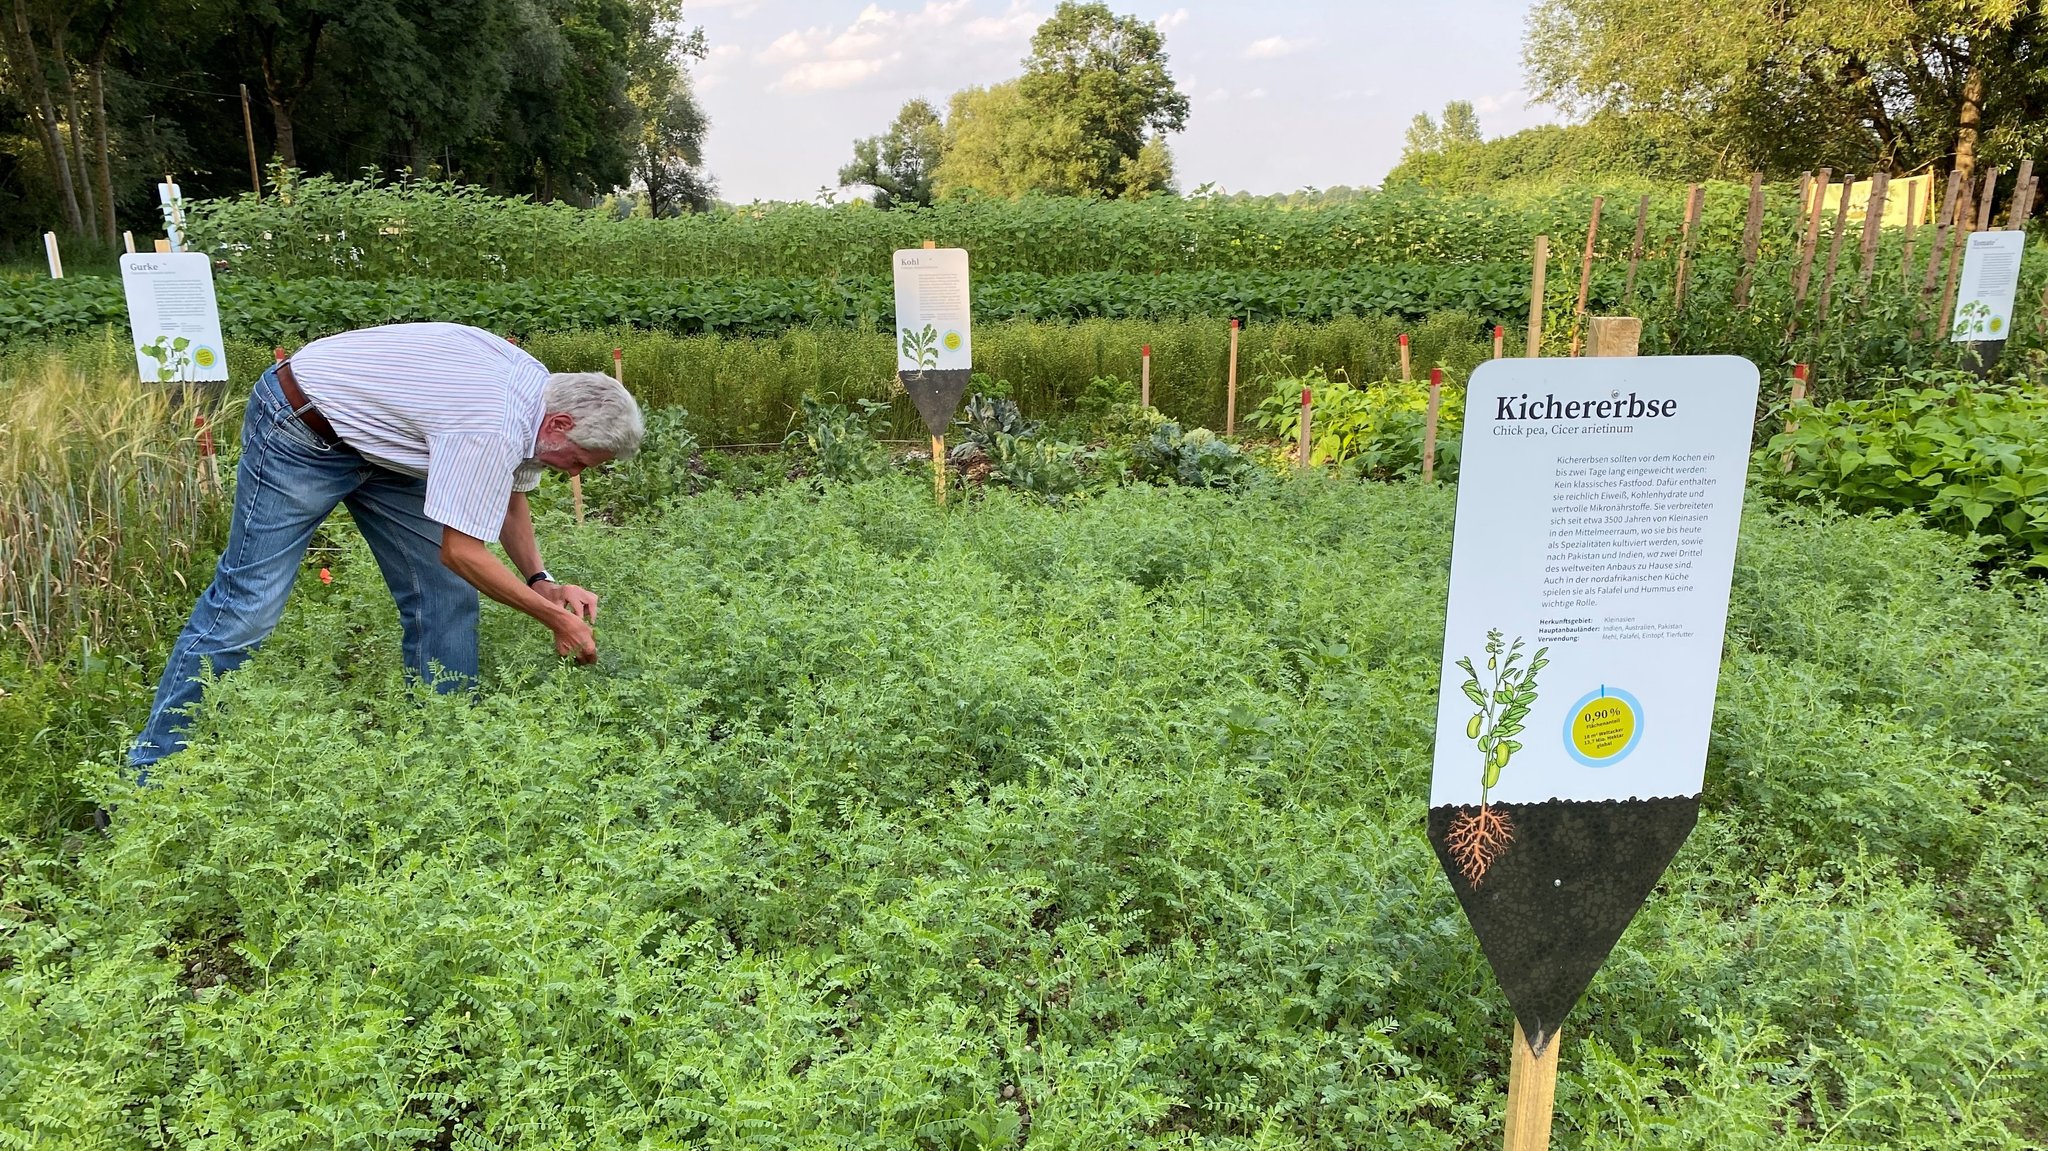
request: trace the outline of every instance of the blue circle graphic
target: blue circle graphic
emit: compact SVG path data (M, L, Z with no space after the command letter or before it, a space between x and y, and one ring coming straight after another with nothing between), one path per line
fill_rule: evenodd
M1647 716L1638 699L1626 690L1603 684L1595 691L1584 696L1566 712L1562 730L1562 741L1567 752L1582 765L1595 768L1610 767L1627 758L1639 744L1647 725ZM1616 753L1603 759L1595 759L1587 756L1580 751L1573 738L1573 725L1576 718L1586 706L1603 698L1617 698L1632 710L1636 719L1634 732L1628 742Z

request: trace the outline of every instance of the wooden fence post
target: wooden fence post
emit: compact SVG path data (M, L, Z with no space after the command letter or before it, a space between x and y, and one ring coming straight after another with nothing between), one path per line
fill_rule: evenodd
M2033 163L2031 157L2023 160L2018 171L2007 226L2008 230L2016 230L2022 227L2026 220L2026 211L2030 206L2027 202L2027 192L2032 181Z
M1917 213L1920 207L1917 197L1918 184L1908 181L1907 188L1906 219L1903 233L1901 266L1902 274L1902 284L1910 290L1910 281L1913 263L1912 252Z
M1624 292L1624 306L1632 306L1639 266L1644 251L1650 196L1646 194L1640 197L1633 241Z
M1878 173L1872 176L1872 188L1867 201L1859 254L1859 267L1861 283L1867 290L1875 270L1876 255L1887 198L1889 177L1887 173Z
M1978 209L1978 216L1973 231L1990 231L1997 180L2002 170L1997 167L1992 167L1986 171L1982 184Z
M1588 301L1590 274L1604 197L1596 195L1593 200L1582 258L1574 317L1574 330L1570 353L1573 358L1579 354L1583 332L1583 323Z
M1972 225L1977 219L1971 199L1972 189L1965 184L1958 207L1955 225L1951 228L1945 283L1940 307L1937 314L1938 328L1932 335L1937 339L1944 339L1949 332L1954 319L1952 315L1958 284L1958 275L1970 234L1976 230Z
M1688 280L1693 237L1703 205L1704 191L1703 185L1689 185L1687 202L1681 236L1680 252L1674 291L1674 342L1676 337L1677 317L1682 316Z
M1240 325L1237 317L1230 320L1230 336L1226 407L1226 436L1234 434L1235 413L1236 409L1239 338Z
M1934 290L1949 234L1952 230L1960 203L1961 184L1955 173L1951 172L1943 205L1935 221L1928 259L1920 291L1922 305Z
M1305 383L1302 390L1298 443L1298 468L1305 470L1311 466L1312 442L1312 388Z
M1805 233L1794 283L1794 298L1795 326L1797 309L1804 304L1809 284L1812 265L1817 253L1820 228L1823 212L1817 203L1809 214L1803 211ZM1824 167L1818 174L1816 181L1823 199L1833 170Z
M1753 173L1741 249L1741 271L1734 293L1734 301L1737 308L1748 307L1759 250L1765 203L1763 181L1763 174L1760 170Z
M1842 190L1835 222L1830 239L1828 258L1817 301L1815 324L1817 328L1824 325L1828 321L1832 286L1837 270L1847 224L1851 196L1854 180L1853 175L1845 174L1841 186Z
M1529 319L1528 324L1526 357L1535 358L1540 355L1543 315L1543 296L1547 271L1549 244L1547 235L1539 235L1535 241L1533 257Z
M1425 485L1433 485L1433 477L1441 398L1442 368L1432 368L1429 377L1424 434L1421 476Z

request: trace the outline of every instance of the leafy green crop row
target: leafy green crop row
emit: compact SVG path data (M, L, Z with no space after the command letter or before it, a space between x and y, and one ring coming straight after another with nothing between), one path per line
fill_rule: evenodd
M676 499L635 525L569 530L557 504L542 517L550 561L606 595L596 667L562 667L523 616L486 608L486 689L477 703L405 693L388 596L359 545L298 591L276 640L214 691L196 746L139 793L97 767L81 779L118 808L111 841L0 850L0 1144L78 1148L407 1147L1101 1148L1467 1148L1496 1145L1511 1019L1422 834L1452 503L1448 492L1306 479L1241 495L1126 487L1067 511L998 492L939 513L923 483L898 477L859 487ZM1556 1143L1566 1149L1870 1146L2017 1151L2048 1139L2048 849L2048 602L2017 580L1976 584L1955 541L1893 522L1789 517L1753 507L1742 538L1702 824L1563 1032Z
M287 342L372 324L426 319L462 322L515 334L615 326L679 333L775 334L795 326L828 325L881 329L893 322L893 286L883 275L826 280L720 279L599 279L480 282L418 279L376 282L325 278L276 282L231 275L219 279L218 294L224 331L241 338ZM1508 266L1399 265L1326 271L1137 274L1091 273L1055 277L1015 274L976 277L972 288L977 323L1019 319L1238 317L1249 322L1316 321L1351 315L1417 318L1441 310L1461 310L1504 320L1519 306L1526 311L1526 271ZM0 282L0 337L10 340L66 333L127 320L121 284L107 277Z
M1935 525L1962 535L1983 535L2007 558L2048 567L2048 399L2030 385L1987 386L1971 378L1921 372L1912 387L1895 389L1864 401L1846 401L1820 407L1802 403L1786 413L1790 424L1757 453L1757 472L1769 489L1792 498L1824 496L1850 511L1915 511Z
M497 198L476 189L424 183L393 187L315 177L258 202L250 197L193 203L188 230L194 244L249 272L288 277L523 279L591 275L821 277L886 269L892 252L929 240L970 250L977 274L1293 270L1371 263L1483 263L1527 259L1535 235L1583 236L1593 191L1559 191L1530 196L1449 196L1414 189L1375 193L1341 204L1299 209L1219 200L1162 197L1133 202L1041 197L965 200L885 212L858 206L775 205L667 219L618 219L572 207ZM1748 198L1745 185L1714 184L1699 233L1703 251L1736 244ZM1659 253L1675 243L1682 222L1683 188L1655 190L1648 246ZM1625 257L1633 240L1634 196L1610 195L1599 251ZM1773 188L1777 204L1767 244L1789 246L1794 229L1792 189Z

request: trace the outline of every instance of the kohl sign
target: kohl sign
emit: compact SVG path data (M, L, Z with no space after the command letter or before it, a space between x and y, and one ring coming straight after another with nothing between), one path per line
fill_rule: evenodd
M1539 1057L1696 822L1704 775L1759 378L1754 365L1735 357L1495 360L1480 366L1468 387L1428 829L1429 837L1535 1055Z

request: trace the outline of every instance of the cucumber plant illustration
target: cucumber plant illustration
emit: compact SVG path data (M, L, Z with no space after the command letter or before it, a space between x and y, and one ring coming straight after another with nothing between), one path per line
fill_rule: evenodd
M165 383L185 380L190 364L189 351L191 340L183 336L173 338L160 334L152 343L138 346L138 353L156 361L158 382Z
M917 360L919 372L936 369L938 358L938 332L933 325L928 324L919 332L906 327L901 330L901 355Z
M1461 810L1447 829L1446 846L1467 881L1477 888L1492 865L1512 842L1514 831L1510 815L1490 804L1490 792L1522 743L1513 738L1524 730L1524 722L1537 697L1537 673L1547 665L1547 648L1537 648L1524 665L1524 640L1519 637L1508 643L1499 629L1491 629L1485 646L1486 670L1482 675L1470 657L1460 657L1458 664L1468 675L1461 689L1479 710L1467 721L1466 736L1474 742L1482 760L1482 792L1479 808Z

